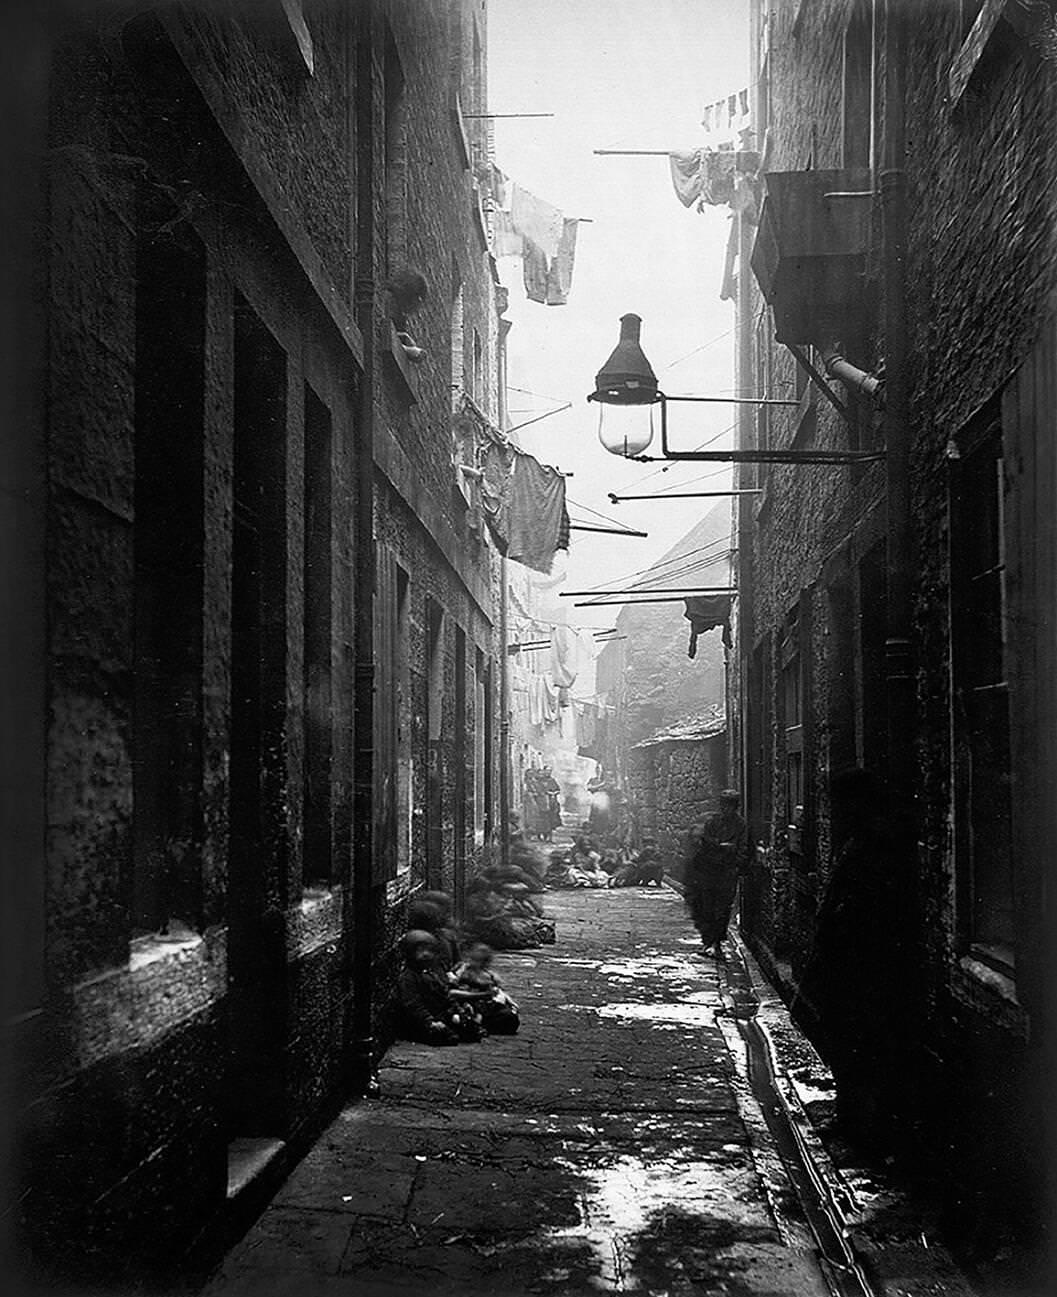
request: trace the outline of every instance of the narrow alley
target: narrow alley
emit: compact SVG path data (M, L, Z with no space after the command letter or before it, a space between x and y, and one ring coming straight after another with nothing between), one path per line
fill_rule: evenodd
M767 1034L773 1043L780 1089L834 1208L839 1206L853 1241L845 1254L825 1258L749 1084L744 1051L732 1015L745 953L730 946L729 965L704 957L677 893L667 887L548 894L548 911L556 920L558 943L542 950L499 956L500 976L522 1007L521 1034L447 1049L401 1042L391 1048L380 1071L381 1095L346 1107L227 1258L206 1289L206 1297L228 1294L494 1294L633 1292L648 1294L731 1293L813 1297L832 1293L969 1294L969 1290L908 1205L861 1171L835 1171L813 1133L801 1103L826 1109L827 1073L754 972Z

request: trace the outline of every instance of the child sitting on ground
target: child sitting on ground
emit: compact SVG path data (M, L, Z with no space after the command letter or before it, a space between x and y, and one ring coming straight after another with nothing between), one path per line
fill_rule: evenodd
M414 928L401 938L400 950L405 962L397 987L397 1031L403 1038L432 1045L452 1045L464 1040L478 1040L484 1035L477 1016L470 1004L458 1005L451 996L449 976L440 965L440 954L437 939L431 932Z
M456 931L452 923L452 900L447 892L431 890L422 892L412 898L408 906L407 921L409 929L428 931L436 938L438 961L443 971L449 974L460 961L460 953Z
M656 884L661 886L664 875L664 865L653 838L644 837L641 851L632 854L631 861L613 878L613 886L619 887Z
M519 1030L520 1020L518 1006L503 988L491 967L493 950L485 943L473 943L466 952L464 960L455 971L450 995L457 1002L469 1003L479 1016L483 1027L490 1034L514 1034Z

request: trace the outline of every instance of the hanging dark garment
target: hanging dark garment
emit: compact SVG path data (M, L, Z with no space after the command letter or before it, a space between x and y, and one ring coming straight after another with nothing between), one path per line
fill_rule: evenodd
M727 648L731 647L730 617L732 598L728 593L723 595L695 597L686 599L684 615L690 622L690 633L688 656L691 660L696 657L698 637L717 626L723 626L723 643Z

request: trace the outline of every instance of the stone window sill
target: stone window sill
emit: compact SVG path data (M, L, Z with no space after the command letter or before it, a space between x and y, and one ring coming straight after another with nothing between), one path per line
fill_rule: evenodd
M384 356L389 363L390 373L408 404L416 404L418 400L418 378L414 371L414 367L397 335L396 326L390 323L390 345Z
M1001 1026L1020 1039L1028 1040L1030 1019L1018 1000L1013 979L970 954L960 958L952 971L951 989L955 999L969 1008Z
M1018 7L1009 0L985 0L976 20L951 64L948 74L948 89L950 105L953 109L960 103L975 73L994 34L997 25L1007 9Z
M280 34L280 44L284 58L291 70L310 77L314 75L314 48L311 35L304 18L302 8L302 0L281 0L284 21L279 24Z

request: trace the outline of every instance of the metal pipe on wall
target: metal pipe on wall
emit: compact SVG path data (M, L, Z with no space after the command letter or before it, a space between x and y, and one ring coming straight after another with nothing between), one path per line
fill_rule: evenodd
M886 444L887 572L886 676L888 700L888 780L896 811L908 812L912 804L913 784L912 738L914 686L910 647L911 603L910 560L910 487L905 279L906 243L905 108L904 30L906 0L886 0L884 16L884 120L883 161L880 179L882 201L885 365L885 404L883 424Z
M376 278L377 228L373 195L379 178L374 155L379 127L374 93L375 67L375 6L372 0L363 0L349 22L356 52L357 171L359 184L367 199L359 204L357 253L364 272L355 282L355 316L364 340L364 366L358 390L358 424L355 446L354 544L355 614L354 639L354 745L351 886L351 916L346 903L344 931L351 934L351 1019L347 1069L351 1086L359 1093L373 1094L378 1088L376 1046L374 1035L374 809L374 620L375 550L373 516L376 376L375 363L378 290Z

